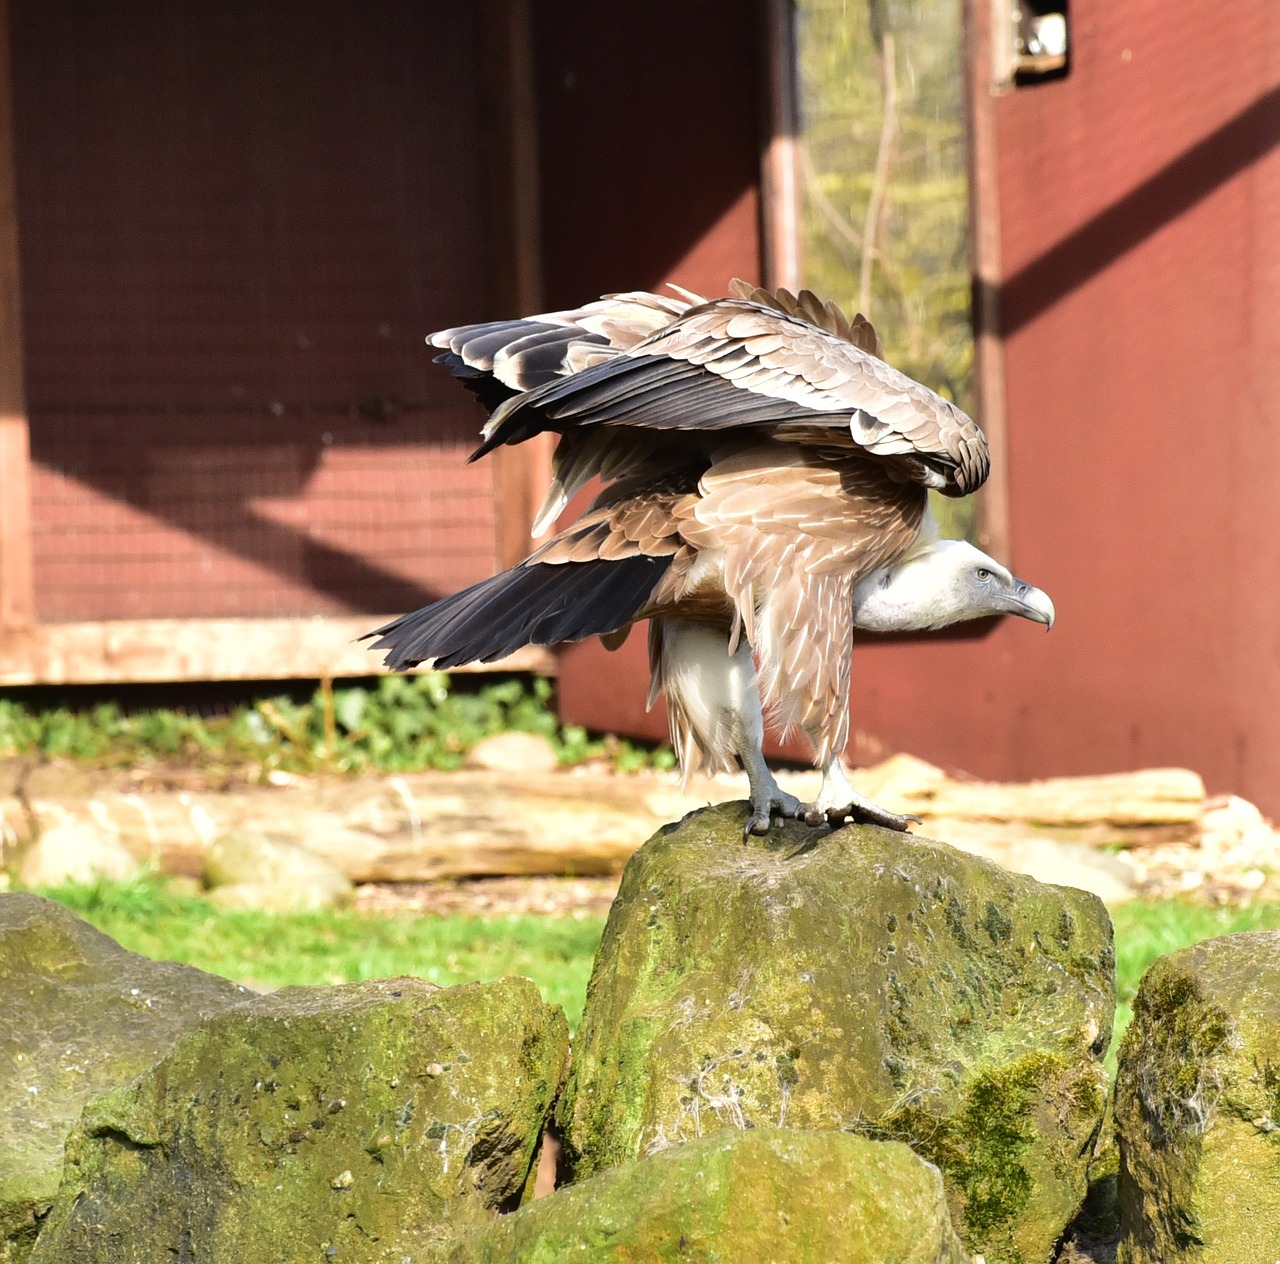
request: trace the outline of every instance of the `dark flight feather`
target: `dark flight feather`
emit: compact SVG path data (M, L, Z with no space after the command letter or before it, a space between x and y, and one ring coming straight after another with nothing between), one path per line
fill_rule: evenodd
M635 555L618 559L552 564L523 564L401 617L367 635L379 638L370 648L387 651L385 661L392 670L401 670L429 660L442 670L469 663L496 661L528 645L553 645L614 631L628 623L643 606L672 561L670 556Z
M434 358L436 363L444 364L469 392L474 395L487 412L492 413L500 404L520 393L503 384L489 372L469 366L455 353L446 351Z

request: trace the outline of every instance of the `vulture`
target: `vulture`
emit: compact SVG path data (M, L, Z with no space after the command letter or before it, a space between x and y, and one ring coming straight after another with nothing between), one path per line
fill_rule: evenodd
M665 694L673 744L684 772L745 769L749 782L748 833L766 833L775 817L794 817L816 825L855 819L903 830L915 819L886 810L855 791L840 760L850 734L850 673L855 629L894 632L934 629L978 617L1011 614L1053 626L1051 599L967 542L942 538L927 501L930 488L955 498L973 493L989 474L988 446L978 425L952 403L887 364L872 324L804 292L770 292L735 280L729 296L708 301L690 292L613 294L574 310L451 328L428 337L438 357L490 413L472 460L550 430L557 436L551 486L533 528L535 540L554 528L575 493L594 478L603 485L588 509L512 568L368 633L392 670L427 664L441 669L497 660L528 644L549 645L597 636L616 649L636 622L648 620L651 705ZM806 804L780 788L762 754L766 717L779 732L805 734L824 777L817 800Z

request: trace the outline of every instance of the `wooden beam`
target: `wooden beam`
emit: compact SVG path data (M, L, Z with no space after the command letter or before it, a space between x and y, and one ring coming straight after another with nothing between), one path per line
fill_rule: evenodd
M491 281L491 301L504 312L533 312L542 300L543 283L540 243L541 230L538 128L531 0L484 0L482 49L488 95L491 256L497 266Z
M766 96L762 162L761 230L764 279L767 286L798 291L803 284L803 273L798 172L799 127L797 98L794 0L763 0L763 48Z
M0 632L0 687L39 684L101 684L215 680L313 679L367 676L385 673L379 655L355 639L394 616L360 616L251 619L153 619L40 625L21 631ZM518 671L555 675L557 662L551 651L530 646L497 663L463 667L459 671Z
M0 0L0 632L30 628L35 620L34 579L31 513L29 440L25 401L15 169L15 155L9 6L6 0Z
M975 355L974 382L978 419L987 437L991 458L991 473L980 494L979 544L994 556L1012 566L1008 493L1008 446L1003 335L1000 328L999 293L1002 275L1000 232L996 104L999 90L994 62L995 20L1002 6L989 0L964 0L967 141L969 168L969 248Z
M532 0L486 0L481 7L483 34L481 44L488 108L488 193L491 273L490 304L495 316L512 316L536 313L542 305L540 190ZM501 447L487 459L493 462L498 561L503 568L517 564L531 551L530 528L551 479L552 435L543 435L519 445Z

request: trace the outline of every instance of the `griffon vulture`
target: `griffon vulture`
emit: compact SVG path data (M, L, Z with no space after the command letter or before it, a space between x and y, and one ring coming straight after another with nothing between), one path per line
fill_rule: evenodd
M865 820L904 830L910 820L866 800L851 787L839 759L848 735L853 630L925 630L983 616L1014 614L1051 626L1055 611L1048 597L966 542L942 539L926 503L928 488L959 497L976 491L988 474L988 447L978 426L953 404L886 364L872 326L804 293L772 293L735 281L731 297L706 301L694 295L619 294L574 310L444 330L428 338L442 361L491 411L474 458L548 430L557 433L552 485L533 532L544 536L579 488L597 476L605 485L589 509L514 568L370 632L393 669L428 663L442 669L499 659L528 644L550 645L597 635L619 645L635 622L649 619L650 703L665 693L673 742L684 771L745 769L750 783L749 832L766 832L774 815L821 821ZM765 715L780 730L807 734L824 779L818 799L807 805L780 789L762 755Z

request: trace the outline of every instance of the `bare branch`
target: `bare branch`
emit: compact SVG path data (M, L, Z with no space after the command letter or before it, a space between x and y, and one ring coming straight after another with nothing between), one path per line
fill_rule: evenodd
M895 44L893 33L885 29L877 0L872 0L870 7L871 31L878 49L883 100L883 115L874 176L865 216L859 290L859 310L865 313L870 307L872 272L875 259L880 254L879 243L885 195L893 162L897 131L897 94Z

